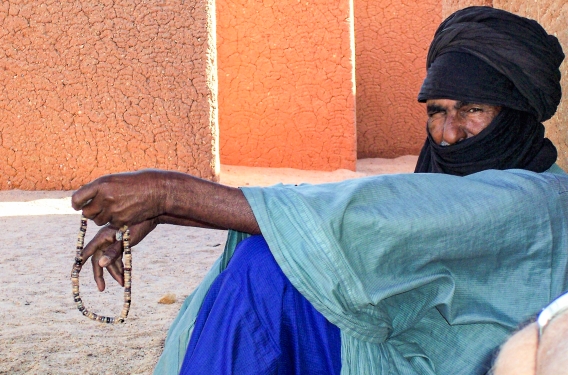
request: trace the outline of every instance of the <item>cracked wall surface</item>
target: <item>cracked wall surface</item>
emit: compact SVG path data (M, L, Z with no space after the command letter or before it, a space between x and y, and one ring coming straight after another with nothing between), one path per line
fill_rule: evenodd
M328 170L342 168L354 170L356 161L355 116L351 9L349 0L291 1L218 0L216 4L217 14L220 150L222 164Z
M29 2L12 0L0 3L0 189L74 189L103 174L148 168L180 170L213 180L218 179L219 155L225 164L329 170L341 168L354 169L356 157L390 157L418 153L424 139L425 109L415 98L425 74L425 58L433 33L443 18L460 8L472 5L492 5L539 21L568 50L568 5L562 0L521 1L483 0L368 1L363 0L275 2L250 0L194 2L126 0L122 2L52 1ZM547 134L559 148L559 165L568 169L568 110L565 95L555 117L546 123ZM565 60L561 68L563 92L568 92L568 66ZM217 108L220 108L220 145L217 124ZM217 103L217 73L219 77L219 107Z
M441 20L441 5L439 0L410 1L372 0L354 0L355 18L357 105L357 136L358 158L381 157L389 158L409 154L418 154L425 140L426 113L424 105L417 103L417 95L426 73L426 59L427 51L435 31Z
M442 0L442 18L444 19L451 15L455 11L471 6L493 6L493 0Z
M214 13L214 2L124 0L118 3L110 0L93 1L26 1L11 0L0 3L0 189L74 189L103 174L146 168L158 168L184 171L209 179L217 179L216 144L216 87Z
M464 7L474 5L479 5L492 6L496 8L503 9L521 16L533 19L539 22L547 31L547 32L556 36L561 44L565 54L568 55L568 3L564 0L540 0L536 1L518 0L485 0L481 1L469 0L443 0L444 16L448 16L455 11ZM560 68L562 76L561 83L563 95L561 102L554 117L544 123L546 130L546 135L554 143L558 150L558 156L557 163L566 170L568 169L568 64L566 58Z

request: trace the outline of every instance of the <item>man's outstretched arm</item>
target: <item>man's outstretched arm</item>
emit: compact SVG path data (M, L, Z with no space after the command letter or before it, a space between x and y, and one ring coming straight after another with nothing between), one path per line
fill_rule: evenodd
M103 176L84 186L72 195L72 204L74 209L83 211L84 215L100 226L107 223L116 228L126 224L130 226L147 220L162 217L159 222L185 225L208 226L216 228L232 229L253 234L259 234L260 230L251 208L242 192L238 189L207 181L190 175L177 172L153 170Z

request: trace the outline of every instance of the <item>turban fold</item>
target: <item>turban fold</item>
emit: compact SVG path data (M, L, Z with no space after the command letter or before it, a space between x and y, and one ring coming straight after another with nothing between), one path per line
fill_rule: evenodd
M564 58L562 48L555 36L549 34L535 21L495 8L475 6L459 10L442 22L435 34L427 56L427 70L431 67L439 57L448 52L460 52L472 55L483 61L509 79L527 101L529 106L525 111L533 113L539 122L545 121L551 118L560 102L562 93L560 83L561 74L559 68ZM429 98L427 78L418 98L420 102Z
M559 67L564 58L562 49L556 37L549 35L536 21L521 17L505 11L488 7L469 7L456 12L446 19L436 32L427 57L427 75L417 99L422 102L430 99L451 99L465 102L503 106L502 110L487 127L477 135L450 146L438 146L429 134L420 154L415 172L429 172L465 175L488 169L503 169L520 168L542 173L553 165L557 157L556 147L544 136L544 127L541 122L551 118L561 100L560 72Z
M448 52L438 57L430 66L427 77L423 83L419 98L423 96L423 101L430 99L450 99L457 100L467 103L480 103L506 107L531 113L536 117L536 113L529 104L527 99L518 91L512 81L489 65L473 55L457 52Z

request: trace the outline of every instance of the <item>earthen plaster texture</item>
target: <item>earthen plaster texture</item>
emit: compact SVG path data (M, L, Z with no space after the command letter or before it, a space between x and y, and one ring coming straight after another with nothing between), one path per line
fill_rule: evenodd
M354 169L356 157L389 157L418 152L424 139L425 118L423 105L416 103L416 95L424 76L427 48L440 21L457 9L472 5L495 6L539 21L568 51L568 5L562 0L476 0L377 1L353 0L284 3L273 1L219 0L216 14L214 1L191 2L128 0L123 2L51 1L28 2L13 0L0 3L0 189L73 189L102 174L150 167L179 170L210 179L218 179L219 155L225 164L331 170L341 168ZM555 117L546 123L547 134L559 148L559 165L568 169L568 108L564 97ZM216 51L219 51L221 148L218 147ZM568 92L568 64L561 66L563 92Z
M328 170L342 168L354 170L356 160L355 111L351 7L349 0L291 1L218 0L217 5L217 30L219 65L219 115L221 163L236 165Z
M426 115L424 105L417 103L417 95L426 73L426 57L428 48L434 33L441 20L441 4L439 0L409 1L384 1L354 0L355 18L357 105L357 136L358 158L381 157L395 157L407 154L418 154L425 138Z
M444 19L451 15L455 11L471 6L493 6L494 0L442 0L442 18Z
M163 168L189 172L208 179L216 179L216 86L214 18L214 2L125 0L118 2L108 0L94 1L27 1L9 0L0 3L0 189L24 189L28 190L73 189L103 174L146 168Z

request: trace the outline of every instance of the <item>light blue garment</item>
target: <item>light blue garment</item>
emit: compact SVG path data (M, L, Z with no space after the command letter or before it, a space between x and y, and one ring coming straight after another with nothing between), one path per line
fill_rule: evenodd
M520 170L499 171L491 170L463 177L440 174L384 175L324 185L276 186L268 188L243 188L266 240L279 265L295 287L329 320L342 330L342 374L483 374L488 369L493 351L519 323L532 316L567 288L568 228L568 177L555 166L554 173L537 173ZM223 269L241 235L231 231L224 258L219 260L195 293L189 297L169 332L165 350L155 370L156 374L177 373L202 298L212 279Z

